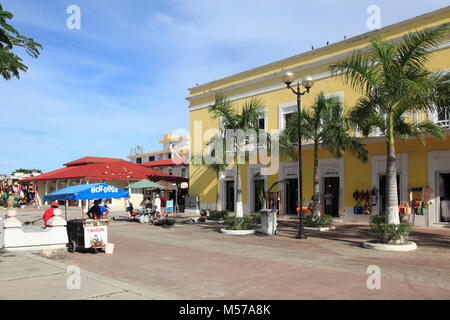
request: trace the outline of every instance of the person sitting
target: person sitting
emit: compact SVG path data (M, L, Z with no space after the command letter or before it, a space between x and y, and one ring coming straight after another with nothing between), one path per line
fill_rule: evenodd
M47 224L48 220L49 220L53 217L53 213L54 209L58 208L59 206L59 205L58 201L54 201L51 206L51 208L47 209L42 217L42 218L44 221L45 228L47 228Z
M102 215L102 211L100 207L99 202L100 201L96 200L95 199L94 204L89 210L87 213L88 217L91 219L96 220L101 219Z

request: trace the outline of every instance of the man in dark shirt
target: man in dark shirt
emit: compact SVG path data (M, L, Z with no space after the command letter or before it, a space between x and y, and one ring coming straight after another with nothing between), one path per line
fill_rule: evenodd
M87 213L88 217L95 220L100 219L102 216L102 211L99 205L99 201L95 199L94 204L89 210Z

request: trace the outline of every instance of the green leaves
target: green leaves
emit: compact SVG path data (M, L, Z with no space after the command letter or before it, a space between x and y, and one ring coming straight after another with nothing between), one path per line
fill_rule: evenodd
M438 46L439 41L448 29L450 24L445 24L435 28L423 30L403 36L400 43L394 44L389 40L371 39L370 52L358 53L329 67L335 75L340 73L344 80L354 88L359 90L364 94L357 101L349 116L352 126L356 127L363 132L364 136L368 136L373 130L378 129L390 140L391 136L388 131L387 119L392 115L393 123L393 136L397 139L408 139L413 136L418 137L423 143L425 134L430 134L438 138L443 137L440 127L425 119L421 121L410 122L406 121L406 115L412 112L436 111L448 108L449 104L449 95L450 75L438 72L433 73L425 67L434 49Z
M20 71L25 72L27 71L28 67L22 63L23 60L17 55L11 51L17 47L21 47L25 49L28 55L36 59L40 55L39 49L42 49L42 46L32 38L29 38L22 35L13 27L7 23L7 20L11 20L13 18L13 14L4 10L0 4L0 74L4 79L9 80L13 77L19 78Z
M315 99L315 103L308 108L301 111L302 115L302 138L309 140L313 143L322 144L322 147L329 151L334 157L338 158L342 157L345 151L348 150L357 157L363 161L367 161L368 157L368 153L359 139L350 135L349 119L343 112L342 104L339 98L335 96L326 97L322 91ZM281 133L280 140L280 153L284 156L290 159L297 159L297 154L296 150L298 146L298 122L296 114L288 119L285 130Z

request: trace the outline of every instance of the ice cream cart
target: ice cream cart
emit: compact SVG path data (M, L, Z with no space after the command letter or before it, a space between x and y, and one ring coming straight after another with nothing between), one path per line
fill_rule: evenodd
M82 208L82 219L68 220L67 224L68 240L69 238L68 248L70 252L75 252L76 248L88 249L92 249L96 252L101 249L103 249L108 242L108 220L103 220L85 219L84 214L84 208ZM118 198L126 198L130 195L128 192L110 185L99 183L101 184L90 184L73 186L65 188L44 196L44 201L52 201L59 200L63 201L70 200L92 200Z

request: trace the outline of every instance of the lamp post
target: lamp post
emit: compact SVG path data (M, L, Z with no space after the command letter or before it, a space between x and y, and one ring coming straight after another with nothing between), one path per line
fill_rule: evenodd
M314 82L311 76L306 76L301 82L301 83L306 90L307 91L301 92L300 88L300 81L297 84L297 89L294 89L291 85L295 80L293 72L285 72L282 77L283 82L287 85L287 88L292 90L292 91L297 97L297 110L298 116L297 120L298 128L298 153L299 151L298 160L298 205L300 209L299 214L300 225L298 234L296 239L307 239L304 230L304 218L302 208L302 143L301 145L302 138L301 121L302 123L301 112L301 98L304 94L309 93L312 86L313 86Z

